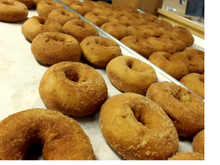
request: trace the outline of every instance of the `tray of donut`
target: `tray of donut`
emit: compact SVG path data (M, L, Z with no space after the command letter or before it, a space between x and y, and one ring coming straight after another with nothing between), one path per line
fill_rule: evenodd
M192 36L187 30L180 27L174 27L150 14L145 13L141 14L132 8L114 7L104 1L90 1L64 0L60 1L46 0L20 1L8 0L0 0L0 83L1 87L0 98L0 160L42 160L179 160L204 160L204 99L190 89L184 82L196 86L196 79L203 80L204 64L204 52L192 48L193 41Z

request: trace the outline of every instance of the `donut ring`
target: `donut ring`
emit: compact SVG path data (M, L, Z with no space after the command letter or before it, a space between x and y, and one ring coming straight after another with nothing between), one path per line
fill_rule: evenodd
M204 155L200 154L202 153L190 152L180 152L176 153L176 154L169 158L167 159L170 160L204 160Z
M189 90L183 87L172 82L168 82L165 81L152 84L148 89L147 94L146 96L162 107L162 109L166 112L173 122L177 130L179 136L186 137L191 137L201 130L204 129L204 103L202 99L194 93L193 93Z
M78 1L74 2L69 6L69 7L78 13L83 16L88 12L92 10L91 9L84 7L83 7L81 2L80 1L76 2Z
M161 37L160 35L160 38L165 40L167 42L172 42L176 49L176 52L183 51L186 47L185 43L178 38L176 37L166 35L162 35Z
M148 31L151 35L153 37L159 37L163 35L163 34L161 30L158 29L160 28L155 27L157 26L151 25L147 24L149 25L143 25L139 26L140 29L144 31Z
M203 98L204 98L204 75L196 73L191 73L189 74L188 74L180 79L180 82L193 91Z
M186 48L188 49L184 49L183 53L187 54L188 55L195 55L195 54L201 58L203 61L205 59L204 55L204 51L198 49L190 48Z
M178 37L177 33L174 32L171 27L158 27L159 30L165 35L167 35L173 37L178 38Z
M22 3L17 1L11 0L0 0L0 21L9 22L17 22L22 21L26 19L28 14L28 8Z
M57 9L65 9L63 5L55 1L51 0L41 0L37 5L37 9L36 7L37 13L40 15L38 16L43 16L48 17L49 14L52 10Z
M187 47L192 46L194 42L194 38L190 31L187 29L183 27L179 26L175 26L171 29L174 29L172 30L178 34L178 38L181 40L185 43Z
M123 43L138 53L144 57L148 59L151 54L155 52L154 46L147 40L146 39L142 37L136 36L130 35L132 36L127 36L122 39L121 40L122 44Z
M101 30L102 29L117 39L120 40L126 36L127 36L128 32L127 27L119 23L111 22L107 22L105 23L101 26Z
M97 36L87 36L80 44L83 53L82 57L91 64L97 67L105 68L109 61L110 61L114 58L122 55L120 47L115 41L108 38Z
M100 15L109 17L109 16L113 15L113 13L111 9L110 8L100 7L96 7L92 9L92 11L95 15L99 15L100 17ZM103 1L98 1L97 4L99 2L109 4Z
M159 19L155 19L154 22L158 27L166 27L170 28L174 26L170 23L164 20Z
M95 160L93 149L91 144L89 138L77 122L73 119L59 112L47 109L28 109L11 115L6 118L0 122L0 160L19 160L24 159L26 154L27 150L31 144L36 143L42 143L43 147L43 153L42 153L44 160Z
M71 20L80 20L80 16L79 18L78 14L68 11L65 9L55 9L49 13L48 18L49 19L53 20L53 21L57 22L62 26L67 22Z
M202 74L204 71L204 59L200 56L196 54L183 53L185 52L183 50L182 52L178 52L173 54L173 56L175 56L181 60L187 65L189 73L198 73Z
M108 20L107 16L99 15L95 13L94 13L91 11L87 13L83 16L94 24L100 27L105 23L109 21Z
M46 33L41 33L36 36L32 42L31 49L32 52L37 61L38 61L42 64L47 65L53 65L60 62L65 61L73 61L77 62L79 61L81 57L82 51L78 42L75 38L69 35L57 32L44 32Z
M121 91L126 92L130 92L145 95L147 90L150 85L156 82L157 82L157 76L155 70L149 65L135 58L128 56L120 56L111 60L108 64L106 68L106 72L108 77L110 81L115 87Z
M45 73L42 78L40 83L39 90L40 96L48 108L56 110L68 115L75 116L86 116L94 113L99 110L101 106L105 101L108 95L107 86L104 79L98 71L87 65L77 62L60 62L50 67Z
M59 0L62 2L66 5L69 6L74 3L77 4L81 4L81 1L77 0Z
M158 105L149 99L145 97L138 94L130 93L122 93L114 96L108 99L103 105L100 111L99 119L99 123L101 131L108 144L116 151L125 159L130 160L161 160L166 159L170 157L175 154L178 149L178 136L176 130L168 116L164 112Z
M143 30L139 27L141 26L136 26L138 25L134 26L129 26L127 27L128 33L128 35L141 36L139 37L147 38L152 36L151 33L146 30Z
M26 38L28 40L32 42L35 37L40 33L51 31L52 32L63 32L62 26L58 23L47 18L48 17L38 16L33 16L24 22L22 26L22 33Z
M156 16L150 13L146 12L143 13L139 15L141 16L141 17L150 21L153 22L158 19Z
M77 39L79 43L81 43L83 39L89 36L99 36L99 33L97 29L89 23L85 21L81 20L71 20L67 22L66 22L64 26L63 25L63 29L65 33L70 35Z
M15 0L22 3L26 5L25 6L29 9L33 8L35 5L34 6L34 1L32 0Z
M192 142L193 146L193 151L196 152L200 153L204 155L205 151L204 149L205 145L204 142L205 144L204 137L205 132L206 131L202 130L196 134L193 138L193 144Z
M176 49L173 43L171 42L165 42L164 39L154 37L150 37L146 39L150 42L151 42L151 43L154 47L156 51L160 52L160 51L169 53L170 54L177 52L176 51Z
M178 80L182 78L184 76L188 74L188 69L186 65L182 61L166 52L156 52L152 54L151 54L149 58L150 63L151 62L166 72L170 75Z

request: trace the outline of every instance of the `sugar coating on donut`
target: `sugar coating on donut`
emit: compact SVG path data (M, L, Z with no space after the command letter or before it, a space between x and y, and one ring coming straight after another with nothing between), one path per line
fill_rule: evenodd
M91 64L97 67L105 68L106 66L109 62L110 61L116 57L120 56L122 55L121 50L121 49L118 43L111 39L105 37L97 36L87 36L80 44L83 53L82 57Z
M145 95L147 90L150 85L156 82L157 82L157 76L155 71L153 67L133 57L127 56L120 56L111 60L108 64L106 68L107 75L111 83L117 88L121 91L126 92L130 92Z
M173 82L161 81L163 82L158 82L153 84L148 88L147 92L146 97L152 100L160 106L161 106L164 111L166 112L173 122L177 130L179 136L186 137L191 137L201 130L204 129L204 103L201 97L200 97L193 92L181 86L176 84Z
M43 159L48 160L94 160L95 158L92 145L91 144L89 138L77 122L73 119L59 112L53 110L45 109L28 109L16 113L9 116L0 122L0 160L19 160L24 159L28 148L33 144L42 143L43 147L42 153Z
M39 91L41 98L48 108L56 110L72 116L86 116L94 113L98 111L103 103L107 98L108 93L106 84L104 79L98 71L87 65L79 62L60 62L50 67L44 74L40 82Z
M82 52L81 48L78 41L73 37L69 35L57 32L44 32L46 33L41 33L36 36L32 42L31 49L32 52L34 56L41 64L48 65L53 65L60 62L65 61L72 61L77 62L80 60Z
M178 136L175 128L172 122L166 114L157 104L143 96L138 94L130 93L124 93L122 94L116 95L108 99L103 105L100 112L99 121L101 131L107 142L111 147L121 155L124 159L131 160L162 160L166 159L170 157L177 152L178 148Z

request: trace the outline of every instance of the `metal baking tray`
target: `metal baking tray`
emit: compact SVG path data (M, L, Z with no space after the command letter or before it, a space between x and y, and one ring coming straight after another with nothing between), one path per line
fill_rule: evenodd
M0 22L0 84L1 88L0 93L0 121L9 115L20 111L32 108L47 108L40 97L38 89L40 81L43 75L48 68L47 66L44 66L37 62L31 51L31 43L27 40L26 40L21 31L23 22L13 23ZM102 135L99 125L99 112L86 117L72 117L78 122L90 139L97 160L122 160L123 158L114 151L107 143ZM177 84L182 85L181 83L169 75L140 55L101 29L94 25L98 30L101 36L109 38L115 41L120 45L123 55L131 56L141 60L152 66L155 70L158 77L158 81L167 81L174 82ZM110 97L122 93L114 87L109 80L104 69L95 68L103 77L105 79L108 89L108 97ZM185 151L192 152L192 139L180 138L179 145L179 152ZM29 11L28 18L35 16L39 16L35 9L30 9ZM42 156L32 156L29 158L42 159ZM67 10L75 12L67 6L64 5ZM90 22L81 15L80 15L81 19ZM54 0L56 1L62 4L59 0Z

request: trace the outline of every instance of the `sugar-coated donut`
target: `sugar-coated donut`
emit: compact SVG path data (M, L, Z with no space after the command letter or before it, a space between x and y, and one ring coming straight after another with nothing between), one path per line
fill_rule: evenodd
M33 8L35 5L34 6L34 1L32 0L15 0L22 3L26 5L25 6L29 9Z
M191 73L186 75L180 79L180 82L193 91L199 95L203 98L204 98L204 75L196 73Z
M167 42L172 42L172 43L175 47L176 48L176 52L183 51L186 47L185 43L178 38L173 36L165 35L161 35L160 38L165 40Z
M117 39L120 40L126 36L127 36L128 32L127 27L119 23L111 22L107 22L103 24L100 28L102 29Z
M180 152L176 153L176 154L169 158L167 159L170 160L204 160L204 155L200 154L202 153L190 152Z
M205 137L205 131L204 129L202 130L196 134L193 138L193 144L192 142L193 146L193 150L194 152L198 152L204 154L205 152L204 148L205 146L204 142L205 143L204 135Z
M23 21L27 18L28 14L28 8L22 3L17 1L11 0L0 0L0 21L9 22L16 22Z
M95 160L93 149L91 144L89 138L77 122L73 119L59 112L53 110L45 109L28 109L13 114L7 117L0 122L0 160L20 160L24 159L28 149L31 145L36 144L42 144L43 146L42 155L44 160Z
M91 64L97 67L105 68L109 61L110 61L114 58L122 55L122 53L119 44L113 40L111 40L111 39L99 36L89 36L85 38L80 44L82 51L83 52L82 57Z
M57 22L62 26L67 22L71 20L80 20L80 19L79 15L73 12L69 11L65 9L55 9L49 13L48 18L49 19L50 19Z
M109 79L114 86L121 91L126 92L130 92L145 95L147 90L150 85L156 82L157 82L157 76L155 70L150 65L139 60L133 57L127 56L120 56L111 60L108 64L106 68L106 72Z
M71 3L69 7L78 13L83 16L88 12L92 10L91 9L84 7L83 7L81 2L79 1L80 2L76 2L78 1Z
M185 43L187 47L192 46L194 42L194 38L190 31L187 29L183 27L179 26L175 26L171 29L174 29L172 30L178 34L178 38L181 40Z
M169 74L173 77L177 79L178 80L182 78L184 76L188 74L188 69L184 62L183 62L179 59L173 56L168 53L164 52L156 52L152 54L151 54L149 58L150 63L151 62Z
M114 96L108 99L103 105L100 111L99 120L100 128L103 135L109 145L116 151L125 159L130 160L162 160L166 159L170 157L177 152L178 148L178 143L179 139L175 128L172 122L163 110L157 104L143 96L138 94L132 93L122 93Z
M141 55L148 59L151 54L155 52L154 46L147 40L144 38L143 37L130 35L131 36L127 36L121 39L122 44L123 43Z
M202 74L204 71L204 57L202 57L199 55L195 53L186 53L184 52L186 49L184 51L180 52L178 52L171 55L174 56L175 56L181 60L187 65L189 73L198 73Z
M151 42L151 43L154 47L156 51L159 51L166 52L171 54L176 52L176 49L173 43L172 42L168 42L164 41L163 37L162 40L159 36L159 38L155 37L150 37L146 39L150 42Z
M204 55L205 57L204 51L198 49L192 48L186 48L188 49L184 49L183 53L187 55L188 56L194 55L198 56L202 59L204 60L205 59Z
M53 10L56 9L64 9L64 6L61 4L55 1L51 0L41 0L37 5L36 10L39 15L39 16L43 16L48 17L49 13Z
M66 22L64 26L63 25L63 29L65 33L70 35L77 39L79 43L81 43L83 39L89 36L99 36L99 33L97 29L89 23L85 21L81 20L71 20L67 22Z
M73 116L86 116L94 113L99 110L101 106L106 100L108 95L107 86L104 79L98 71L87 65L79 62L60 62L50 67L44 74L41 80L39 88L39 92L41 97L43 101L49 109L52 109L63 112L65 114Z
M22 33L26 38L28 40L32 42L35 37L40 33L52 31L50 32L63 32L62 26L58 23L43 16L33 16L24 22L22 26Z
M179 136L186 137L191 137L195 135L195 134L203 129L204 129L204 103L202 99L202 98L197 95L189 90L183 87L172 82L163 81L161 82L155 83L153 84L148 88L146 96L162 107L162 109L166 112L173 122L177 130Z
M109 21L108 20L107 16L99 15L95 13L94 13L91 11L87 13L83 16L94 24L100 27L105 23Z
M31 49L32 52L37 61L38 61L42 64L47 65L53 65L60 62L65 61L72 61L77 62L81 59L82 51L78 41L73 37L69 35L57 32L44 32L46 33L41 33L36 36L32 42Z

